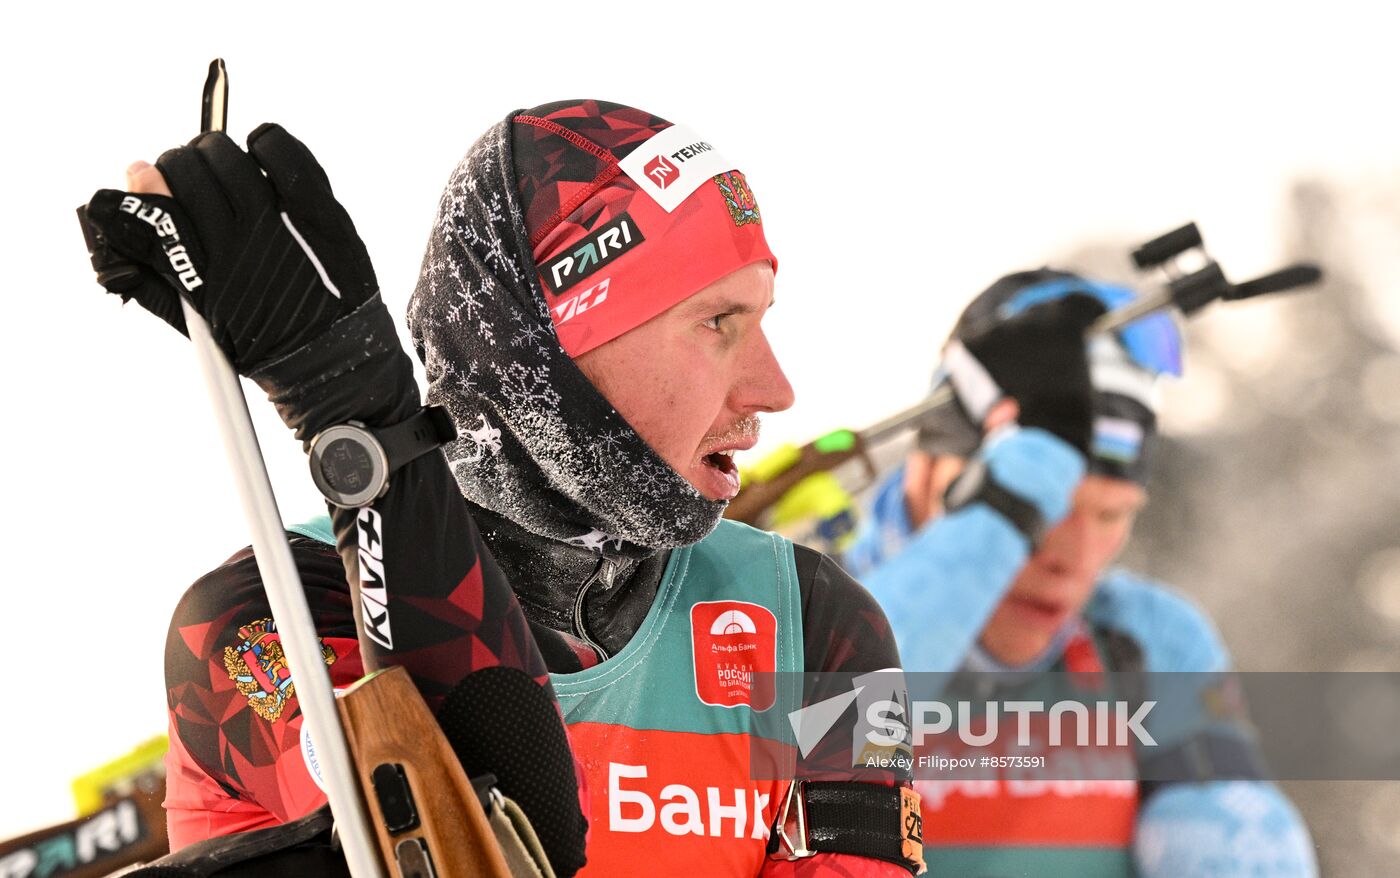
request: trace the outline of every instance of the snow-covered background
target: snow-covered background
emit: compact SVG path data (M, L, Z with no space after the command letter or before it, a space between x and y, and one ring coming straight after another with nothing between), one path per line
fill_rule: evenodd
M7 179L0 216L6 295L1 349L9 496L0 515L7 555L0 643L8 668L0 717L0 838L71 816L68 781L165 728L161 659L168 614L187 584L248 541L192 358L183 339L95 286L72 210L100 186L121 186L124 166L192 137L207 61L218 54L229 61L231 133L240 136L264 120L281 121L316 151L369 246L391 311L403 314L440 187L469 143L509 111L564 97L593 96L637 105L700 131L743 167L763 207L766 233L782 264L768 331L799 395L794 410L767 419L762 448L876 420L916 401L925 389L938 344L963 302L1002 272L1075 255L1122 274L1128 245L1195 218L1227 272L1243 279L1296 256L1345 260L1353 323L1377 355L1338 376L1377 419L1393 424L1400 373L1393 350L1400 318L1391 282L1400 278L1400 122L1393 31L1375 5L1037 3L951 4L570 3L421 5L283 4L47 4L9 13L0 40L0 91ZM1201 368L1172 392L1166 421L1188 452L1251 455L1223 440L1248 426L1262 442L1312 429L1282 397L1243 407L1230 390L1298 365L1329 309L1255 302L1201 321ZM1183 581L1220 613L1240 664L1252 670L1400 667L1400 554L1347 548L1356 569L1309 581L1306 618L1326 617L1330 596L1356 593L1369 655L1359 666L1335 647L1358 638L1355 628L1322 627L1314 638L1266 636L1287 611L1287 595L1267 594L1268 615L1253 619L1248 590L1225 597ZM1326 832L1335 875L1400 839L1400 795L1389 785L1339 794L1330 807L1353 815ZM254 390L250 396L285 516L296 519L321 508L298 447ZM1311 476L1308 455L1282 456L1274 485L1360 474L1379 487L1395 481L1395 441L1329 447L1344 463ZM1272 538L1306 554L1310 539L1335 547L1339 525L1312 529L1283 514ZM1188 575L1223 555L1205 527L1172 544L1197 562L1160 571ZM1232 542L1231 571L1271 551L1267 527L1253 543ZM1320 350L1357 353L1335 330ZM1394 518L1371 523L1381 544L1393 538Z

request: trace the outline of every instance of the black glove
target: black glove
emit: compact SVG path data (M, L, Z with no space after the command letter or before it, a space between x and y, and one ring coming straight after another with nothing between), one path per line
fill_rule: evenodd
M1022 426L1043 428L1061 438L1088 457L1093 433L1093 390L1090 375L1085 331L1106 309L1095 297L1083 294L1074 294L1033 306L1012 317L964 334L960 342L991 376L1004 395L1016 399L1020 409L1018 421ZM970 412L979 420L986 412Z
M156 163L175 198L100 189L80 212L98 280L111 292L132 300L184 333L181 295L209 322L212 336L238 372L254 379L277 405L283 420L305 441L327 426L354 419L375 427L399 422L419 408L419 396L412 369L381 299L369 256L346 211L334 198L327 176L307 147L276 124L264 124L249 134L247 153L221 132L201 134L188 145L168 151Z
M110 291L132 300L181 331L186 331L178 297L182 294L209 323L213 337L239 372L244 375L298 348L370 300L379 289L368 254L344 208L335 200L325 173L307 148L278 125L264 124L249 135L247 153L221 132L201 134L186 146L167 151L156 163L175 198L100 189L85 208L90 247L100 280Z

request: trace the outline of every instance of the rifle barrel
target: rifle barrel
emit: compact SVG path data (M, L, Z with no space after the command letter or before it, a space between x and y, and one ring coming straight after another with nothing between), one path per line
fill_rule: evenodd
M923 420L944 407L954 403L953 389L946 383L938 386L922 401L859 432L860 439L868 446L873 446L904 431L919 426ZM1115 331L1133 321L1149 315L1170 306L1172 302L1170 288L1165 289L1136 300L1125 306L1106 313L1093 323L1086 332L1087 336L1100 335Z
M924 418L954 402L954 395L950 386L942 384L937 387L922 401L861 431L859 435L862 442L868 445L877 444L900 432L918 425Z

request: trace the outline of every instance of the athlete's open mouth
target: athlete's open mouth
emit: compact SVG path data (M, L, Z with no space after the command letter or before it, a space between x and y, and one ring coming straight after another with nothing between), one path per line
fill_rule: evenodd
M699 466L692 469L694 486L711 500L726 501L733 499L738 493L740 488L739 470L734 460L734 454L751 449L757 443L759 428L758 417L751 415L737 422L719 434L707 436L700 449L710 449L698 458Z
M704 463L720 471L721 473L728 474L737 472L737 468L733 459L733 450L729 451L717 451L704 456L702 459Z
M727 501L737 495L740 487L740 477L732 456L736 448L715 451L700 457L699 480L694 484L710 500Z

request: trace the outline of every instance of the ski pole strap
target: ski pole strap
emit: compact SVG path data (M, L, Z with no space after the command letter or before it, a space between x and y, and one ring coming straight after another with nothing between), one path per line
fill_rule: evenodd
M908 787L849 781L795 781L790 786L769 839L767 854L774 859L796 860L822 853L835 853L866 857L893 863L908 869L912 875L922 874L927 869L923 858L922 823L919 794Z
M945 510L950 513L975 503L983 503L999 514L1017 529L1029 542L1032 550L1038 545L1048 529L1044 516L1036 505L1001 484L981 458L973 458L947 489L944 500Z
M1255 743L1240 736L1222 732L1204 731L1185 740L1163 753L1140 759L1138 772L1147 779L1139 781L1140 799L1144 801L1161 789L1176 783L1197 783L1215 780L1263 780L1267 773Z

